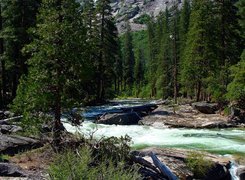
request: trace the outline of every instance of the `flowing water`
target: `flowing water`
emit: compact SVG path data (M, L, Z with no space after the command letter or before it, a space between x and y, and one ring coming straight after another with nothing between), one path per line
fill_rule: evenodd
M147 126L141 126L135 125L127 126L113 125L109 125L95 124L91 122L85 121L81 127L77 128L72 126L68 123L64 124L67 130L73 133L78 132L82 133L86 136L93 134L95 138L99 138L103 136L108 137L114 136L118 137L123 136L127 134L132 138L132 147L137 148L141 148L149 146L170 147L175 147L189 149L206 150L204 151L214 152L218 154L245 154L245 130L233 129L210 130L204 129L195 129L163 128L158 128Z
M83 112L83 116L86 118L83 124L79 127L75 127L66 122L63 123L65 127L68 131L73 133L78 132L86 136L90 136L92 133L95 138L116 136L117 137L127 135L132 138L132 142L131 147L137 149L142 148L150 146L165 147L173 147L188 149L201 150L210 152L222 155L227 155L238 154L244 156L245 154L245 129L197 129L177 128L173 128L163 127L159 128L148 126L132 125L130 126L112 125L94 124L90 119L107 111L117 112L120 107L125 106L131 106L137 104L144 104L144 101L135 101L131 102L127 101L121 101L119 102L115 102L111 105L91 107L87 109ZM230 170L235 172L234 167Z

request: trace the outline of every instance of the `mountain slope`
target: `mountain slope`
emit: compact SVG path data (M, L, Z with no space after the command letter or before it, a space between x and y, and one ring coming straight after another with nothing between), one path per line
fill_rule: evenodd
M141 30L146 28L146 26L144 22L145 18L150 18L148 17L152 16L156 17L160 12L173 5L173 3L178 3L180 7L181 5L181 0L123 0L114 0L111 4L113 10L113 14L116 19L117 26L120 33L124 32L126 26L124 21L127 17L128 18L131 25L132 31L136 31Z

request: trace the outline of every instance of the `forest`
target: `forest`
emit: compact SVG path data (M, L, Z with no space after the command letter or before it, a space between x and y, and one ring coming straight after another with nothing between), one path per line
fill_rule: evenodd
M21 107L26 109L35 108L58 108L81 102L103 102L104 100L122 96L129 97L154 98L173 98L176 104L178 97L188 97L197 101L204 100L221 102L235 100L244 101L244 53L242 54L244 46L244 2L241 0L237 2L225 0L215 1L184 1L181 8L176 4L168 9L167 8L155 18L148 15L143 19L147 26L147 30L131 32L130 23L126 20L126 30L124 34L118 34L110 6L110 0L101 0L96 2L85 0L78 3L72 0L66 1L37 0L31 1L15 1L1 0L1 34L0 48L1 58L1 108L6 107L12 103L16 109Z
M161 171L162 165L152 151L148 156L158 162L157 169L140 157L132 160L135 156L131 154L131 139L128 135L120 138L113 137L97 139L72 136L74 122L68 123L64 118L64 114L69 111L77 119L82 118L85 129L92 129L98 126L87 117L80 117L87 113L96 114L93 118L99 118L103 125L103 118L110 113L120 118L133 115L137 118L137 123L143 120L143 124L122 124L126 126L99 126L99 131L108 128L104 133L122 133L129 132L142 148L147 145L166 146L164 136L174 139L170 147L181 147L196 148L213 146L210 151L216 149L243 155L244 139L245 81L245 0L183 0L181 4L177 0L156 16L146 13L136 19L137 23L146 25L145 29L137 31L132 31L130 19L126 16L124 20L125 28L123 33L118 31L110 0L0 0L0 123L0 142L7 142L0 145L0 165L4 158L2 154L4 146L9 143L13 135L3 135L5 123L16 120L13 124L6 124L12 128L21 125L22 135L34 137L40 135L39 140L44 142L36 143L38 148L48 143L52 145L43 151L53 157L58 156L49 167L51 179L80 179L104 179L111 179L139 179L138 169L142 169L142 174L164 175ZM174 150L177 159L188 159L183 164L191 164L189 168L195 173L191 177L197 178L204 177L213 166L205 167L210 163L202 159L205 155L196 153L178 150ZM182 99L193 103L204 102L219 107L210 113L197 112L190 104L181 104ZM154 109L160 110L163 129L145 126L155 120L151 113ZM216 147L210 140L205 146L196 141L195 136L206 142L207 138L220 139L222 147ZM213 130L209 131L189 130L199 128L240 128L233 132L231 129L224 131ZM171 104L139 104L150 100L171 101ZM119 101L108 105L109 100L124 100L128 98L137 98L138 102L126 101L126 105ZM193 144L175 144L176 136L179 143L179 138L183 138L183 143L188 137ZM153 142L143 144L138 134L148 138ZM226 145L234 142L241 149L230 149ZM225 107L232 107L226 115L221 115L221 111L225 111ZM239 111L238 115L231 111L234 105ZM165 150L163 157L173 152L169 149ZM70 173L68 170L74 162L76 167ZM170 124L172 134L165 124L174 119ZM75 108L84 110L76 114L72 112ZM183 118L187 111L191 113L187 119ZM132 166L136 163L141 164L140 168ZM127 103L133 103L134 107L127 107ZM195 172L196 163L200 165L199 169ZM101 108L96 109L96 105L106 105ZM51 134L43 135L46 129ZM201 123L200 118L207 120ZM182 152L184 157L178 158ZM52 153L48 148L55 149ZM171 135L176 134L175 140ZM51 126L45 129L44 125ZM11 112L15 117L10 117ZM170 165L175 164L170 160ZM36 138L30 142L36 142ZM54 152L62 153L54 155ZM222 168L227 166L222 164ZM64 174L59 173L64 170Z

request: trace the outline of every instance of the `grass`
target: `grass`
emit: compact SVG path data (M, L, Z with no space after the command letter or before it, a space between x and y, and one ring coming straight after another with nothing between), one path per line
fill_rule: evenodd
M2 154L0 154L0 162L2 162L9 161L10 157L10 156Z
M194 174L194 177L197 178L203 178L208 171L213 165L213 163L209 160L205 159L205 158L204 154L199 152L195 152L193 151L188 154L186 161L187 165L191 170Z

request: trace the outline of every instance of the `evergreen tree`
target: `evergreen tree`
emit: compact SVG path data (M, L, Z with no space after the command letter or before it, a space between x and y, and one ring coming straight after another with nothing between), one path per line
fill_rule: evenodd
M80 77L82 69L83 52L85 39L85 33L81 17L80 4L76 3L75 0L43 0L42 5L39 11L37 27L33 31L35 37L33 42L26 47L26 51L30 52L33 56L28 60L29 72L27 76L22 78L21 83L18 88L17 98L14 101L14 109L23 113L25 126L26 125L39 123L36 122L39 111L46 112L54 111L54 129L58 131L54 135L59 139L61 124L61 115L62 109L74 103L73 99L77 100L80 99L80 89L77 88L81 82ZM58 139L55 143L59 143Z
M156 82L157 80L156 74L155 72L157 68L157 61L156 57L157 53L156 44L157 46L155 31L155 24L153 16L149 22L148 21L147 27L148 39L149 57L149 61L148 66L149 70L148 74L149 76L149 80L148 80L150 84L151 92L151 97L155 97L157 94Z
M124 36L125 36L123 47L123 51L124 67L124 80L125 86L124 84L124 89L125 89L127 85L128 88L131 95L131 93L134 81L134 68L135 60L134 56L132 40L131 29L129 22L127 20L126 25L126 31Z
M28 59L28 55L21 53L22 48L27 44L31 42L31 38L28 34L28 29L34 26L36 22L36 16L37 10L39 6L39 0L28 1L24 0L11 0L13 1L5 0L1 0L2 6L3 25L2 34L4 41L5 51L4 56L6 65L8 68L8 74L3 77L7 77L9 83L7 86L9 87L8 91L11 91L11 100L16 96L16 92L18 81L22 74L27 74L27 67L26 60Z
M173 46L172 47L172 68L173 74L172 72L173 84L173 91L174 103L177 104L177 99L179 87L178 79L179 71L180 46L179 31L179 15L178 2L174 0L174 4L172 8L171 9L172 14L171 33L171 38Z
M120 48L121 49L119 41L119 39L117 39L117 43L116 47L118 52L117 53L117 54L114 65L114 84L115 92L118 96L119 94L122 90L123 74L123 64L121 54Z
M171 81L171 77L172 73L171 72L171 54L170 50L171 45L170 32L170 14L168 8L166 8L165 12L161 18L163 19L162 24L163 22L163 30L162 34L160 50L158 56L158 62L157 73L158 75L157 86L161 93L161 97L163 98L167 98L167 97L172 95Z
M117 29L115 25L114 20L111 13L112 11L110 5L110 1L108 0L98 0L96 6L97 11L98 13L97 15L98 19L97 19L99 30L99 53L97 65L96 69L97 75L97 100L102 102L105 98L106 92L108 92L111 87L113 80L114 80L113 75L113 66L115 62L119 52L118 39L117 37L118 35Z
M227 91L228 89L227 98L230 100L234 100L238 101L238 106L243 109L245 108L245 49L243 49L240 62L235 65L231 67L231 72L232 70L231 76L233 79L231 83L228 86ZM237 6L239 11L238 12L239 20L239 24L241 28L240 33L241 38L245 38L245 2L242 0L241 0L235 5Z
M210 93L212 94L212 98L217 101L224 101L225 99L224 94L225 96L227 86L230 81L229 75L230 73L229 67L234 64L238 62L239 58L239 54L241 54L240 42L242 42L237 32L239 28L238 25L236 13L237 10L234 5L234 1L230 0L219 0L215 2L214 7L215 11L214 11L216 18L217 16L216 22L217 28L216 26L217 32L216 31L217 40L217 54L218 58L217 67L214 74L212 74L208 80L208 84L209 84L208 88Z
M6 88L7 90L6 83L6 74L5 63L5 59L3 58L4 48L4 44L3 39L4 38L0 37L0 54L1 70L1 75L0 86L1 84L0 93L0 107L2 108L6 106L6 101L5 103L6 97ZM1 33L3 28L2 11L2 5L0 1L0 31Z
M213 2L208 0L198 1L200 0L194 0L193 3L193 7L190 18L190 28L187 37L187 42L184 53L184 60L182 70L181 78L183 86L187 91L187 93L191 96L195 95L198 102L201 97L201 93L205 94L206 84L205 82L207 77L212 74L217 66L216 67L217 57L216 53L217 51L217 39L215 36L215 32L216 30L214 26L215 22L214 23L215 19L212 12Z
M134 71L134 76L136 88L136 97L138 97L141 89L144 78L144 59L143 50L141 49L137 49L136 54L137 55L136 58L135 66Z

